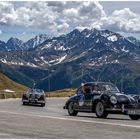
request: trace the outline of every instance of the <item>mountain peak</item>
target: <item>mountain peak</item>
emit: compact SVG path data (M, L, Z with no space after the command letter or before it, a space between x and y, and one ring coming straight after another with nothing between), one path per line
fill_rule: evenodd
M51 38L46 34L39 34L37 35L33 38L32 38L25 43L26 45L26 49L30 49L34 48L40 44L41 44L46 40Z
M130 37L126 37L128 38L126 39L137 46L140 46L140 40L139 40L136 38L132 36L128 36Z
M21 42L23 41L17 38L11 37L7 42L7 43L12 41L13 42Z
M23 50L23 45L24 45L23 41L17 38L11 37L7 42L6 44L8 51L19 51Z

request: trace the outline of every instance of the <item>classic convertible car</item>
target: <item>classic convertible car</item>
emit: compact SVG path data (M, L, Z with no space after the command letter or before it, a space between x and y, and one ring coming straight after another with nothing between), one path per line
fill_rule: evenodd
M22 101L23 105L30 104L40 104L43 108L45 106L46 100L44 91L39 89L32 89L28 91L26 92L28 93L23 94L22 99Z
M99 118L106 118L108 114L120 114L129 115L129 117L133 120L138 120L140 117L140 96L138 95L127 95L123 93L121 93L115 85L111 83L107 82L89 82L87 83L86 83L77 90L75 95L69 98L63 108L68 110L69 115L74 116L76 116L78 112L92 112L97 114L95 115Z

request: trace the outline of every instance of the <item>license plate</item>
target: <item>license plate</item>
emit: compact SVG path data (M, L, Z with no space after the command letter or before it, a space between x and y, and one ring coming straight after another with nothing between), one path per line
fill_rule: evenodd
M135 114L140 115L140 110L136 109L129 109L128 112L128 114Z

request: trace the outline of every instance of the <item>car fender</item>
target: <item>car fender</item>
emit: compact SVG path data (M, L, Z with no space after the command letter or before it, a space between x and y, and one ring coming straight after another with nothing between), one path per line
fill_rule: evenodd
M73 96L71 97L67 100L67 101L65 105L65 109L68 109L68 106L70 102L76 102L78 100L78 96Z
M105 107L106 106L109 104L109 95L102 93L102 94L93 98L93 103L92 108L93 112L95 109L95 105L96 107L97 102L102 101Z

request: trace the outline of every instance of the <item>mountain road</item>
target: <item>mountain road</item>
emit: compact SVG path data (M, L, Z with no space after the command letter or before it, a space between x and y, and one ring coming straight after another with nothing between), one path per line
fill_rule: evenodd
M140 120L136 121L130 119L129 116L119 115L110 115L105 119L100 119L95 117L97 116L93 113L78 113L78 115L74 117L73 116L69 116L67 110L64 110L63 107L65 103L68 98L47 98L45 107L34 106L28 105L23 106L21 100L22 99L10 99L0 100L0 138L16 139L17 138L32 138L32 139L36 138L55 139L55 138L60 139L103 139L101 138L110 139L108 138L116 139L131 138L135 139L140 138Z

